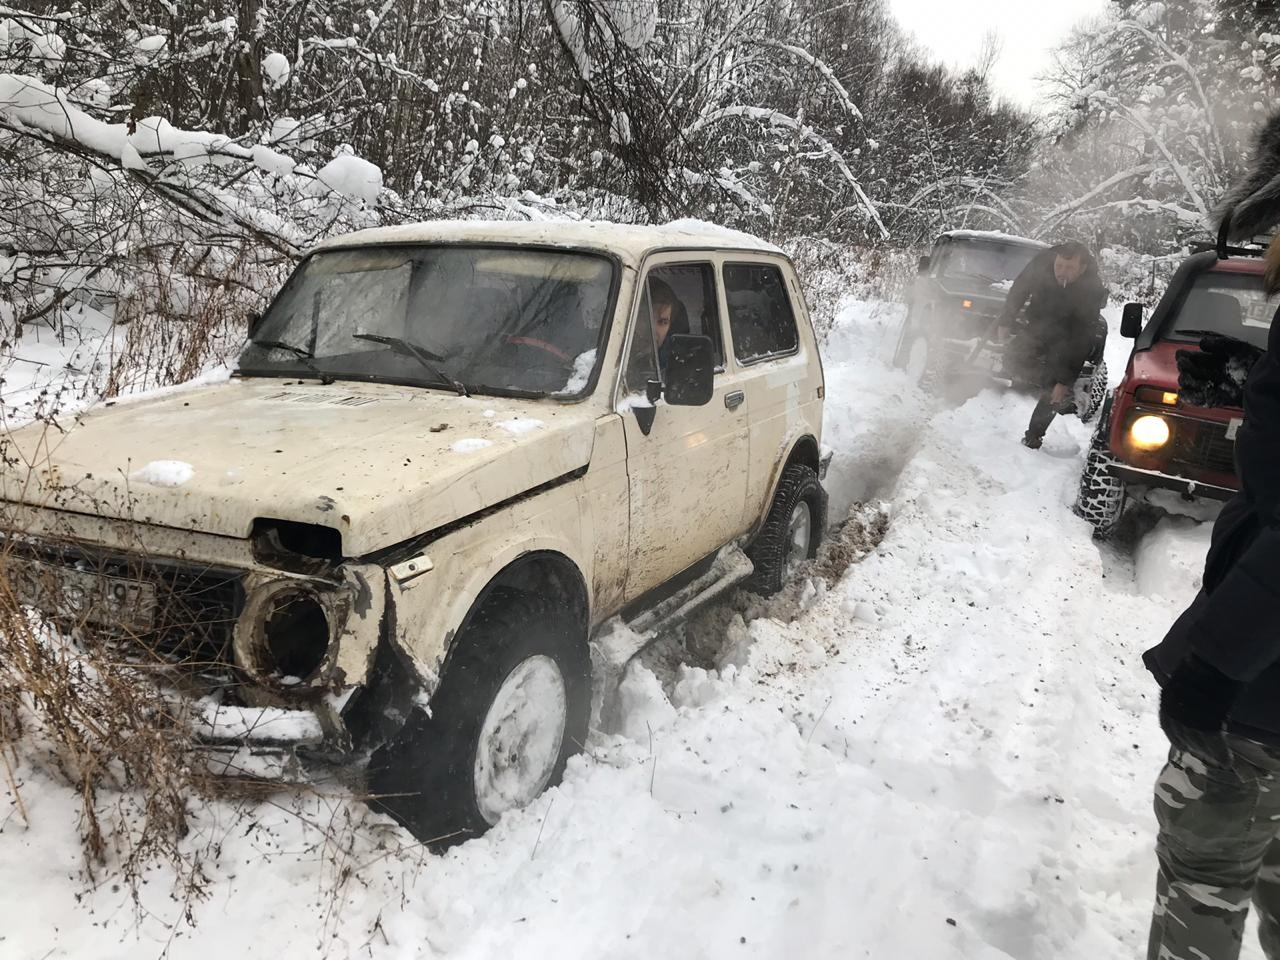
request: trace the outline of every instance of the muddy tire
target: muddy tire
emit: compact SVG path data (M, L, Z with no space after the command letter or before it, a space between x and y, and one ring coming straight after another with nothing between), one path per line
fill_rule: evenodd
M1108 392L1108 371L1105 361L1099 361L1094 370L1092 376L1083 389L1078 391L1077 410L1081 421L1087 423L1091 422L1104 403Z
M587 734L591 699L590 666L583 630L566 607L525 593L500 588L493 591L460 636L427 711L415 703L404 726L389 743L375 751L369 762L370 805L390 815L420 840L439 850L483 833L506 811L524 806L547 788L559 783L569 757L581 750Z
M1107 540L1113 533L1123 514L1128 495L1123 481L1111 474L1107 468L1111 459L1105 447L1096 443L1090 449L1082 472L1077 500L1073 511L1093 526L1095 540Z
M931 338L920 333L908 341L903 367L908 376L913 379L922 390L929 393L934 393L944 378L940 365L940 352Z
M795 573L800 563L815 558L825 530L827 497L814 470L807 466L792 463L785 468L763 527L746 552L755 567L755 572L745 585L747 589L764 596L776 594Z
M915 325L910 310L902 322L896 342L891 362L893 367L902 369L907 367L910 357L913 338L913 329Z

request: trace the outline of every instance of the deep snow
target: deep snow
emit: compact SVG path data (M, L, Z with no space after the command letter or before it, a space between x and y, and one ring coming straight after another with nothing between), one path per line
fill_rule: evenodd
M87 893L75 833L78 800L26 756L20 771L29 823L8 803L0 829L0 951L5 958L173 956L720 958L837 957L1080 960L1142 955L1154 869L1150 789L1165 750L1154 716L1154 689L1138 659L1194 591L1207 528L1185 519L1165 521L1130 554L1096 545L1070 508L1090 427L1060 418L1039 453L1018 445L1033 399L989 390L955 410L936 407L885 361L901 308L855 302L846 308L825 350L834 517L856 500L883 499L891 521L882 543L831 587L817 575L768 604L732 598L688 628L704 667L634 668L623 686L623 735L595 736L559 786L482 837L441 856L424 855L402 831L340 794L275 798L241 813L222 803L197 810L191 848L209 849L210 897L194 906L197 927L182 926L171 873L157 868L143 891L143 919L110 879ZM1126 344L1115 337L1110 367L1118 378Z

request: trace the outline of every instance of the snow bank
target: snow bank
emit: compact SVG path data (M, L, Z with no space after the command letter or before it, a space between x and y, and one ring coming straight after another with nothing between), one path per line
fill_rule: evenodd
M826 485L831 497L830 516L833 521L843 518L853 503L885 497L916 448L920 433L932 410L933 401L917 388L905 372L891 368L887 363L906 311L899 305L867 301L850 301L839 314L834 328L822 350L828 397L824 420L824 440L835 452Z
M1208 550L1212 528L1212 524L1181 517L1168 517L1160 521L1155 529L1142 540L1135 550L1135 580L1138 591L1146 596L1184 602L1197 593L1202 585L1204 559Z

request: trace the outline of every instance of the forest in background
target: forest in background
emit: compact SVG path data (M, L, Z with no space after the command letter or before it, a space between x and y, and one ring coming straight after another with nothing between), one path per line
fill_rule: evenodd
M946 228L997 229L1049 239L1072 236L1113 252L1139 274L1204 233L1215 204L1243 163L1252 135L1275 104L1280 48L1275 0L1118 0L1103 18L1080 26L1044 67L1050 110L1033 116L995 97L987 76L999 48L962 73L935 64L899 29L882 0L658 0L382 0L378 7L346 0L115 0L101 1L0 4L0 340L12 342L33 322L58 327L74 304L106 306L119 323L145 317L179 345L173 376L193 373L207 356L210 338L193 319L244 316L312 242L360 226L444 217L528 218L570 216L641 222L696 216L769 237L793 249L915 249Z

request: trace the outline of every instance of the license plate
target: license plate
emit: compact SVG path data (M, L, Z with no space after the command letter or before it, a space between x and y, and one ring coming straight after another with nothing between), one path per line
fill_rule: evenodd
M108 576L90 571L11 556L4 564L4 570L19 601L55 618L76 623L90 623L113 629L135 633L145 633L155 625L157 600L155 584L144 581Z

